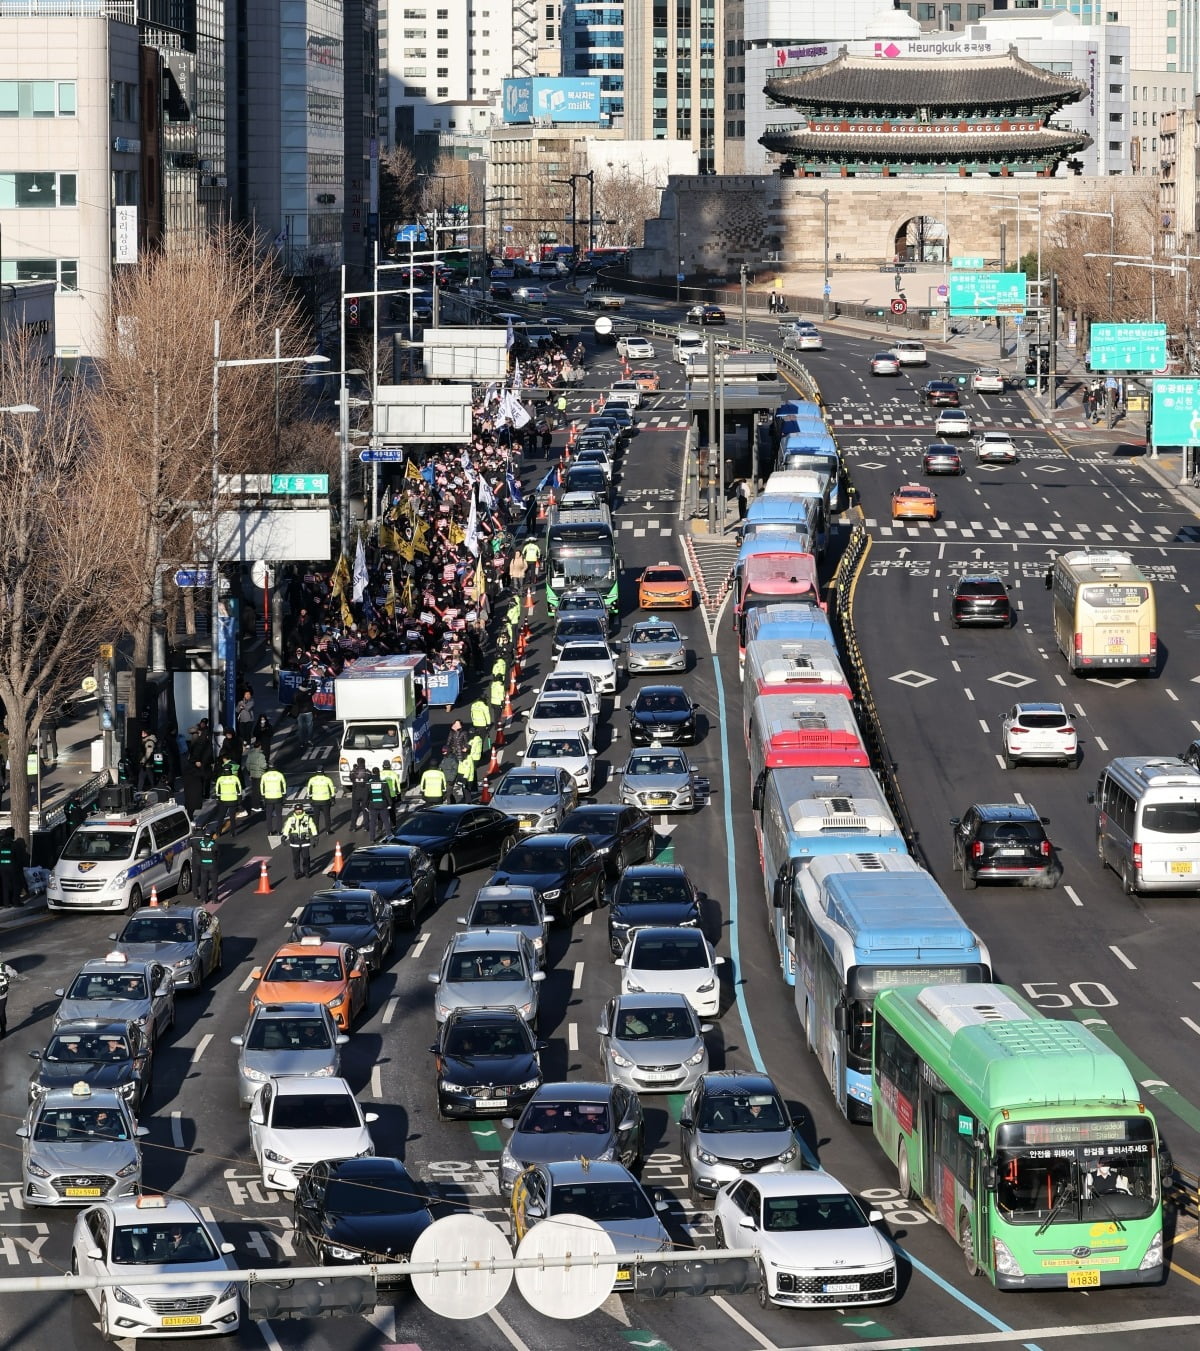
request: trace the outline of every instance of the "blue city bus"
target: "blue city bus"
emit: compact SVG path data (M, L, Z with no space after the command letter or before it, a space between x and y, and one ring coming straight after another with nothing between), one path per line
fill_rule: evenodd
M983 983L992 980L989 950L963 921L933 877L906 854L866 852L826 855L797 873L790 895L796 954L795 1003L809 1049L814 1053L844 1115L851 1121L870 1124L872 1100L872 1031L874 998L880 991L896 987Z
M753 608L745 616L745 644L759 638L782 640L809 638L821 638L834 643L833 631L827 614L818 604L799 601L786 601ZM745 651L743 646L739 651L739 677L743 677Z
M805 766L769 770L752 795L764 882L768 922L786 984L795 984L795 939L790 901L795 877L819 856L863 852L906 855L906 843L873 772L869 768L849 766Z

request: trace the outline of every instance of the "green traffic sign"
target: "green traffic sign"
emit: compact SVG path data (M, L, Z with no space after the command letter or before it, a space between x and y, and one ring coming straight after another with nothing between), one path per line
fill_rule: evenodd
M1200 379L1168 379L1152 380L1152 441L1154 446L1200 446Z
M1154 323L1093 323L1090 333L1089 365L1093 371L1145 371L1164 370L1167 365L1166 325Z
M950 316L994 317L1000 315L1024 315L1027 304L1027 278L1024 272L1006 273L973 271L950 272Z
M985 266L985 259L981 256L961 256L952 258L951 267L956 270L973 271L982 271Z
M275 495L310 495L314 496L327 495L329 491L329 474L272 474L271 479L271 493Z

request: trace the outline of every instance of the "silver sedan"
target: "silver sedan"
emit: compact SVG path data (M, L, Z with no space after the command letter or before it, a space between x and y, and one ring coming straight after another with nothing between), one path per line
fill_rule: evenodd
M555 830L565 814L578 803L578 791L574 777L563 768L551 766L523 766L508 770L498 782L493 792L492 806L517 821L522 833ZM546 737L529 740L531 748Z
M677 993L624 994L609 1000L597 1029L601 1038L601 1057L608 1082L623 1084L639 1093L686 1092L707 1072L709 1060L703 1034L711 1030L711 1025L699 1022L685 996Z
M624 804L637 806L649 811L691 811L707 802L708 781L696 775L686 755L677 749L652 746L634 750L621 771L620 801Z
M687 670L687 652L684 636L680 634L674 623L653 618L635 624L630 631L627 648L627 669L631 675L649 672L675 671L682 672Z

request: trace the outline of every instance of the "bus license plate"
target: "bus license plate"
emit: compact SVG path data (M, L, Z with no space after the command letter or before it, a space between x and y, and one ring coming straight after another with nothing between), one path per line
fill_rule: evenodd
M101 1196L103 1190L98 1187L68 1187L63 1190L67 1197L84 1198Z
M1170 865L1171 872L1177 874L1191 874L1193 867L1191 861L1172 861Z
M1068 1272L1068 1288L1099 1287L1101 1283L1100 1278L1100 1273L1098 1269L1091 1269Z
M200 1314L182 1315L164 1316L161 1321L161 1327L187 1327L200 1325L202 1321Z
M618 1268L616 1275L616 1282L629 1282L631 1279L631 1272L630 1268Z
M822 1289L824 1294L840 1294L857 1293L861 1291L861 1285L857 1282L843 1282L839 1283L824 1283Z

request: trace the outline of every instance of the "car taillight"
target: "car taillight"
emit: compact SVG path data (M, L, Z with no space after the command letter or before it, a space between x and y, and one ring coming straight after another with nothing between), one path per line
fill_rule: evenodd
M982 842L976 840L972 845L971 849L972 857L977 858L981 857L984 851Z
M1151 631L1149 639L1149 645L1151 654L1156 653L1157 647L1157 632Z
M1051 850L1051 844L1049 840L1043 839L1040 846L1040 851L1043 857L1049 857Z
M1075 735L1075 728L1068 726L1064 726L1057 729L1061 735L1070 736Z
M1077 656L1082 654L1083 641L1083 637L1082 633L1077 631L1074 635L1074 651Z
M1014 725L1009 729L1010 735L1015 736L1022 734L1028 729L1022 728L1024 727Z

